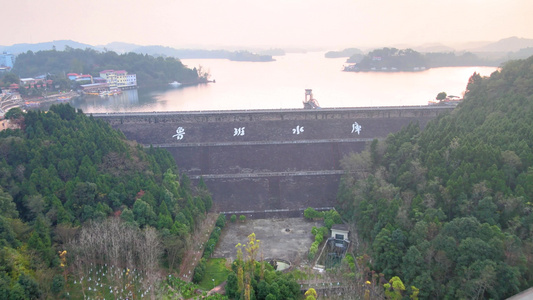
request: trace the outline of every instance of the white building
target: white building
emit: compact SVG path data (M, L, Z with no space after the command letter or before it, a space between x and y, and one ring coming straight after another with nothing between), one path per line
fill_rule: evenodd
M341 240L343 241L348 240L348 235L349 233L348 226L344 224L334 224L331 228L331 237L337 240Z
M100 72L100 77L105 79L109 85L111 89L117 88L124 89L132 88L136 88L137 85L136 74L129 74L124 70L105 70Z

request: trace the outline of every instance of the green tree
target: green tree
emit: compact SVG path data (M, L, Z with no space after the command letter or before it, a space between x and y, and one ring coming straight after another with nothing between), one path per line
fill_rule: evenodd
M237 278L236 274L232 271L228 276L227 278L227 282L225 288L227 296L231 299L235 299L239 296Z
M133 211L129 209L127 207L121 212L120 217L121 219L127 223L132 224L137 224L135 221L135 217Z
M403 292L405 291L405 287L403 283L399 277L395 276L391 278L391 279L388 284L384 284L385 291L385 295L386 295L388 299L402 299Z
M1 186L0 189L0 215L5 217L8 218L17 218L18 216L18 211L16 208L16 204L14 203L11 195L3 190Z
M11 72L7 72L2 76L1 81L2 81L4 86L8 86L11 84L20 84L20 79L15 73Z
M39 287L37 282L31 277L23 273L19 275L19 276L17 284L23 291L24 297L24 299L39 299L41 295L41 291Z
M304 295L306 300L308 299L313 300L313 299L317 299L318 296L317 293L314 288L309 288L305 293Z
M377 255L377 259L375 261L375 267L379 270L383 270L383 273L390 276L393 274L398 273L398 269L402 261L403 253L396 242L393 238L393 234L388 228L383 228L380 232L376 237L372 245L374 253L378 254Z
M226 219L225 215L219 215L217 218L215 225L220 228L224 228L226 223Z
M442 100L446 99L447 95L447 93L445 92L441 92L437 94L436 99L437 100Z
M51 288L52 293L56 294L56 295L60 293L63 289L65 284L63 276L62 276L58 274L53 277Z
M12 108L6 112L4 117L7 119L12 120L18 119L22 117L23 115L23 113L21 109L17 107L16 108Z
M136 200L133 206L132 210L135 217L135 221L142 227L147 226L147 225L154 226L156 221L156 217L155 213L150 205L144 201L140 199Z
M412 282L424 269L422 264L423 260L422 256L419 250L414 246L410 246L403 258L402 269L404 275L404 279L408 282Z
M33 227L33 231L28 241L28 246L38 252L40 254L44 261L50 263L53 257L53 251L51 248L51 240L49 230L49 226L46 221L42 216L38 216Z

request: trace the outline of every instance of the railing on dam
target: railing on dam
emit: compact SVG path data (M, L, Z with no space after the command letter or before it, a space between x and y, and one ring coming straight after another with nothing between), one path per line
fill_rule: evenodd
M400 106L378 107L338 108L306 109L275 109L253 110L222 110L200 111L146 112L95 113L92 114L92 117L101 118L112 124L118 123L122 124L131 123L157 123L174 122L178 121L183 122L226 122L292 120L315 119L336 119L360 117L367 118L384 117L388 118L393 117L404 117L435 116L447 111L453 110L454 106L426 106Z
M128 116L153 116L176 115L184 114L189 115L221 114L259 113L298 112L296 113L307 112L328 112L332 111L336 112L341 111L368 111L391 110L409 110L413 109L420 110L441 110L448 111L452 110L456 106L448 105L420 105L418 106L380 106L358 107L321 108L319 109L309 110L296 108L292 109L289 108L285 109L255 109L233 110L210 110L188 111L169 111L137 112L123 112L101 113L87 113L96 117L105 117Z
M286 172L274 172L252 173L225 174L216 174L194 175L189 175L190 178L196 180L201 178L208 179L236 178L256 178L269 177L292 176L315 176L336 175L340 175L344 174L344 170L325 170L321 171L308 171Z
M304 211L307 207L306 208L290 209L277 209L255 210L246 210L226 211L222 211L218 213L228 217L232 215L244 215L248 218L254 219L258 219L288 217L303 217ZM336 209L332 206L325 207L311 207L317 211L327 211Z

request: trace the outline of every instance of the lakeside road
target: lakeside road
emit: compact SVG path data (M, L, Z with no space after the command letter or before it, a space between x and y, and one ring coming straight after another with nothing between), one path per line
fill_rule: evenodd
M50 95L43 97L22 99L22 103L29 104L37 105L46 103L59 102L67 102L76 97L80 96L79 92L73 91L69 91L71 92L59 93Z
M58 101L62 102L62 99L64 98L63 102L64 101L68 101L75 97L81 96L80 95L78 92L74 91L70 91L70 92L55 94L44 97L43 98L41 102L45 103Z

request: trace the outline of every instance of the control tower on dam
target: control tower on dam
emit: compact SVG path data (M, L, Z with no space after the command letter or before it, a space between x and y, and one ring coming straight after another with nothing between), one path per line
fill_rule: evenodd
M334 206L338 187L342 172L339 160L351 152L361 152L367 143L375 139L382 139L412 122L416 122L422 127L440 114L454 110L452 106L420 106L416 107L401 107L271 110L173 112L97 114L92 115L103 120L123 133L129 139L144 145L165 148L173 155L180 171L195 181L202 177L212 194L215 209L220 212L233 212L298 211L308 207L321 208Z

